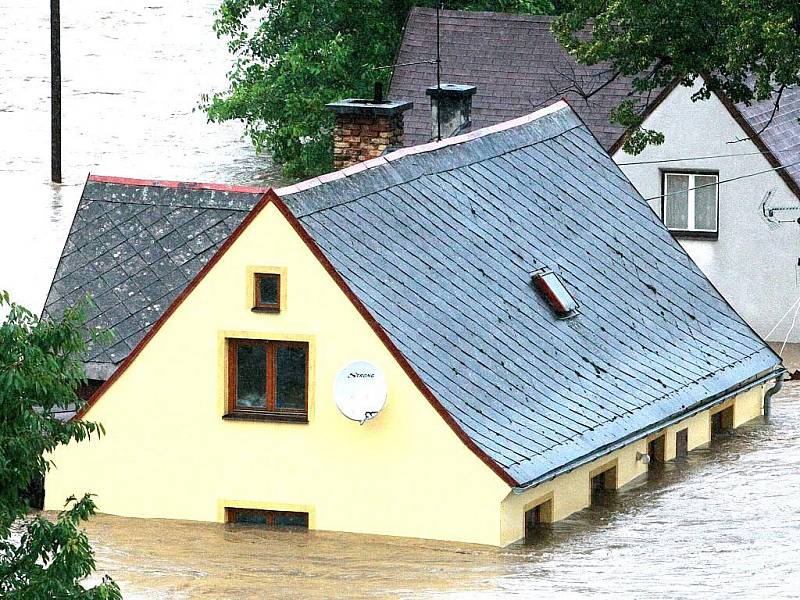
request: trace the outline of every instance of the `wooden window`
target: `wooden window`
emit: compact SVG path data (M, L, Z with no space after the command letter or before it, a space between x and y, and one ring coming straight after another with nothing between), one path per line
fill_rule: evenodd
M271 527L279 527L308 528L309 518L308 513L287 511L248 509L228 507L226 509L226 521L232 523L254 525L261 525Z
M667 228L677 236L717 239L718 235L718 175L714 173L664 172L662 183L663 194L662 201L662 217Z
M256 273L254 276L254 282L255 300L253 310L268 312L279 312L281 308L281 278L280 274L274 273Z
M226 418L307 422L308 418L308 344L300 342L230 339L228 343L228 393Z
M686 428L676 432L676 457L682 458L688 456L688 429Z

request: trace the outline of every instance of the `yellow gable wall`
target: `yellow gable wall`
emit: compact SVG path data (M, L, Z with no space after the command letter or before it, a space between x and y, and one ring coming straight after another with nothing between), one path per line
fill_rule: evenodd
M510 488L459 440L396 362L393 357L279 211L271 202L254 220L168 320L129 367L88 412L85 419L102 422L108 434L100 439L59 448L52 456L57 466L46 478L46 509L59 509L68 495L94 492L101 512L126 516L223 521L225 506L233 506L308 511L311 528L461 541L500 545L500 505ZM301 339L310 342L309 424L223 421L225 380L224 336L272 339ZM337 371L351 360L368 360L382 367L390 389L384 412L363 426L342 417L332 400L332 384ZM285 269L285 309L278 315L251 312L251 273L258 265Z

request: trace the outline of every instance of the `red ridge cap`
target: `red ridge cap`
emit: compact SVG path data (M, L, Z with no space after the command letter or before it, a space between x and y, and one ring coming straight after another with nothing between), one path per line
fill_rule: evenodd
M103 183L111 183L127 185L174 188L196 190L207 190L231 192L246 193L259 193L264 194L271 188L265 187L248 186L216 183L182 182L178 181L156 180L140 179L111 176L96 175L90 174L87 181Z

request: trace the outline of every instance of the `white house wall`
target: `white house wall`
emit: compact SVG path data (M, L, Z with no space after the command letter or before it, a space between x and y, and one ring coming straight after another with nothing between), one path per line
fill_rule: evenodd
M794 222L774 226L761 216L761 204L767 192L773 190L771 205L795 205L799 202L775 171L719 185L719 240L678 239L680 243L726 299L762 337L766 336L800 296L798 260L800 256L800 226ZM664 145L649 147L638 156L631 156L620 150L613 157L644 198L657 198L661 193L661 174L663 170L718 170L720 181L769 169L770 165L751 141L731 142L745 138L745 133L715 95L705 101L691 102L692 89L679 86L648 117L643 126L665 133ZM794 314L793 309L767 340L783 342L789 331ZM733 154L744 154L736 157L683 160L677 162L629 165L624 163ZM800 314L788 338L789 342L800 342ZM660 200L650 200L651 207L660 215ZM800 211L790 211L794 218L800 217Z

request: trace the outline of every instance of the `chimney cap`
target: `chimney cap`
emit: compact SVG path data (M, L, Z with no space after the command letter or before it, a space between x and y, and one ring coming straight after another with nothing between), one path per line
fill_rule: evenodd
M455 97L470 97L475 94L477 87L473 85L442 83L440 87L433 86L426 89L426 95L436 98Z
M368 99L360 99L350 98L326 104L326 108L337 114L347 114L377 116L390 116L401 114L405 111L413 107L413 103L409 101L398 101L386 100L379 102Z

